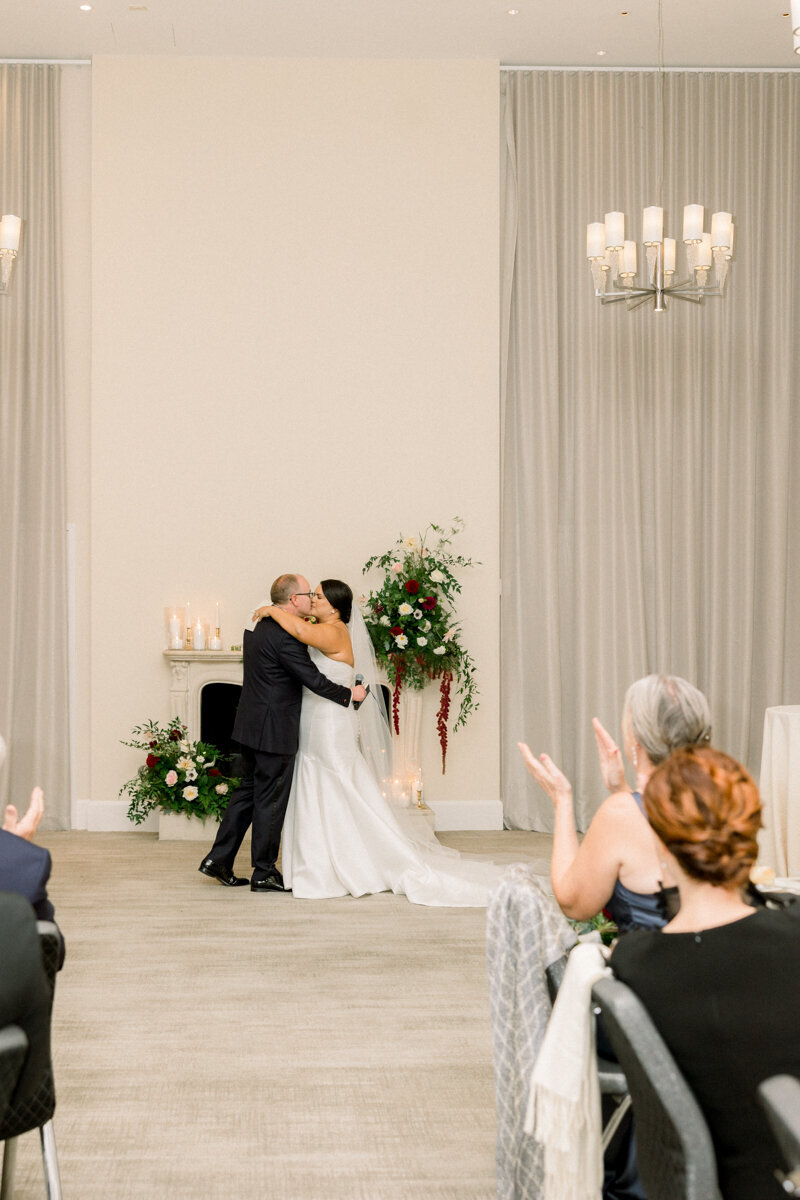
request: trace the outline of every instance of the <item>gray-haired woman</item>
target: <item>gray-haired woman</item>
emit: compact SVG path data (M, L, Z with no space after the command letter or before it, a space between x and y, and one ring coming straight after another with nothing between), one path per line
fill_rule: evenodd
M711 727L708 703L700 691L680 676L650 675L633 683L626 692L621 723L624 751L636 774L635 790L627 789L623 759L615 742L596 718L593 722L602 775L610 794L595 814L580 844L575 827L571 784L546 753L537 759L526 744L518 743L528 770L554 802L555 818L551 879L554 895L567 917L587 920L605 907L622 933L634 928L657 928L666 923L660 865L653 836L642 807L642 792L653 770L675 749L710 741Z

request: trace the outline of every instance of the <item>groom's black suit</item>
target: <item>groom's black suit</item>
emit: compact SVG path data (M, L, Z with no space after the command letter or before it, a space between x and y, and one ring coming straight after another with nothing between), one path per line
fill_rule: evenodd
M232 737L241 744L244 769L242 781L230 800L209 855L215 864L233 871L234 860L248 827L252 824L252 882L264 879L274 870L285 812L290 792L298 740L303 685L329 700L348 706L352 697L351 690L328 679L311 663L306 646L289 635L274 620L264 618L253 631L245 631L243 645L243 686Z

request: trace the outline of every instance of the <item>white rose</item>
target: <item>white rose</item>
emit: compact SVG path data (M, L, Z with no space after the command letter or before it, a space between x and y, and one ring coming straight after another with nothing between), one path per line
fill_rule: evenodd
M422 610L418 609L414 609L414 610L413 614L415 619L419 620L422 616Z
M405 602L404 602L399 605L398 612L401 616L405 616L411 614L413 610L411 605Z
M419 647L423 647L427 645L427 638L423 637L417 637L417 644Z
M194 764L192 760L185 755L178 759L176 765L177 769L186 771L193 768Z
M430 580L435 583L440 583L444 582L445 578L443 574L437 569L430 573Z
M400 648L404 648L408 643L408 639L405 635L401 634L395 637L395 641L396 645Z
M206 758L202 755L197 755L197 762L200 763L204 763Z
M427 633L431 630L432 626L430 621L426 619L423 623L421 627L423 631Z
M446 650L445 646L440 646L433 649L433 655L441 655L445 654Z
M396 561L391 564L391 571L396 574L400 574L403 570L403 566L401 562Z
M188 782L192 782L197 779L197 771L193 768L189 768L191 769L186 770L185 777Z
M191 786L183 787L182 793L184 798L188 801L195 800L198 796L198 788Z
M224 783L219 783L221 784L216 785L215 790L216 793L221 796L228 794L228 785Z
M417 548L418 544L418 540L414 535L403 538L402 544L405 548L409 550L413 550Z
M384 614L380 617L379 624L385 627L389 627L391 624L389 617Z

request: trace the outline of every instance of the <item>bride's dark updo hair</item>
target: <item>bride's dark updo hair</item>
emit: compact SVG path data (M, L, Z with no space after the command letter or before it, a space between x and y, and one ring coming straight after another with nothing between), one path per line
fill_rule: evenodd
M329 579L320 581L320 586L326 599L339 613L340 618L345 624L349 623L352 609L353 595L351 588L341 580L333 579Z
M709 747L691 746L676 751L653 772L643 793L644 806L649 823L686 873L694 879L724 887L742 886L746 883L758 852L757 833L761 825L761 803L756 785L744 767L728 755Z

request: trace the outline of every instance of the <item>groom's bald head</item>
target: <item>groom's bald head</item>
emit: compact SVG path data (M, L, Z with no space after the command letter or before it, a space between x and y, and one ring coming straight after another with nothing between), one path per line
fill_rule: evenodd
M270 594L271 602L276 605L284 605L288 603L293 595L300 590L297 574L281 574L273 583L270 590Z

